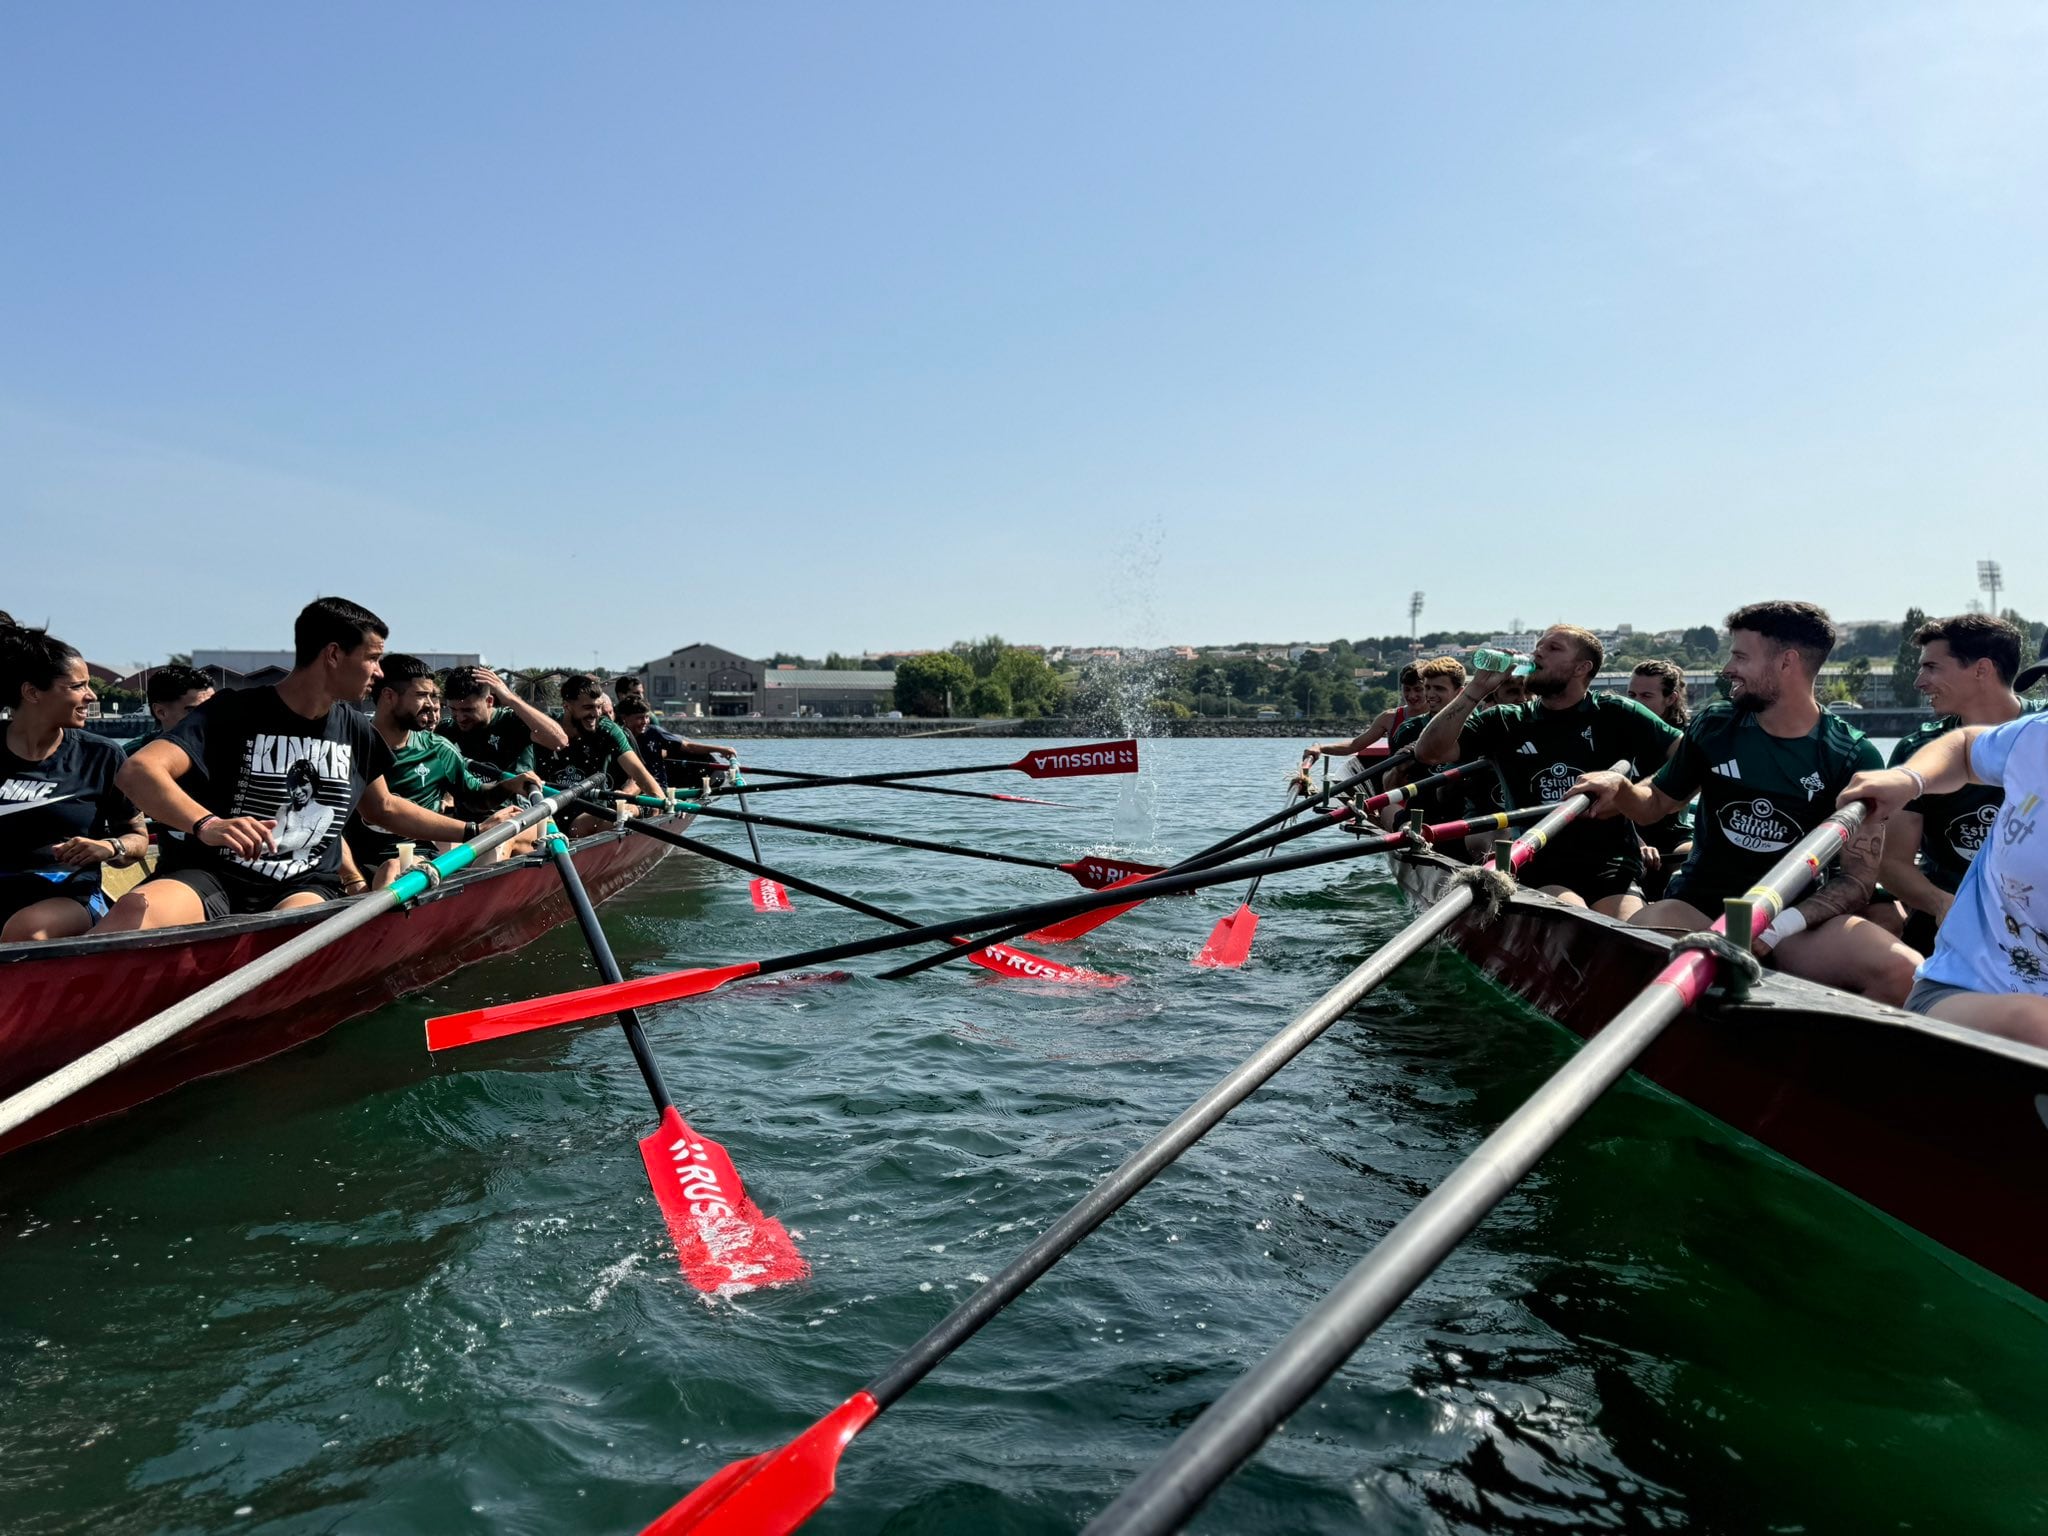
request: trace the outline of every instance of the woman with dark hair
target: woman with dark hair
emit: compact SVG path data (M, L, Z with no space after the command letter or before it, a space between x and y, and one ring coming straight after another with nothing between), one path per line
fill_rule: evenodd
M9 620L0 624L0 701L13 711L0 742L0 943L58 938L84 933L109 909L100 878L105 865L132 863L148 850L141 815L113 785L124 758L118 744L84 730L88 707L97 699L79 652L42 630L25 628Z

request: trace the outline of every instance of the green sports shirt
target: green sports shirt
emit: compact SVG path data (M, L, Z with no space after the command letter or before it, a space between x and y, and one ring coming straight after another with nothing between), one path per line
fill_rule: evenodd
M441 797L445 790L460 800L480 793L486 785L469 770L461 750L449 740L433 732L414 730L393 755L393 761L385 776L385 785L391 794L436 812L442 810Z
M613 720L600 716L590 731L581 731L563 720L570 741L565 751L545 754L542 774L548 783L565 788L595 773L604 772L611 787L621 787L629 781L618 760L638 750L631 737Z
M1923 824L1917 863L1922 873L1943 890L1954 894L1993 825L2004 800L2003 790L1995 786L1972 784L1950 794L1920 796L1905 808L1921 816ZM1959 715L1936 716L1900 740L1892 752L1887 766L1901 767L1916 751L1962 725ZM2024 701L2022 715L2048 710L2048 701Z
M1510 809L1559 803L1582 774L1626 763L1630 775L1660 765L1681 733L1635 701L1619 695L1589 693L1569 707L1555 708L1541 700L1480 710L1470 717L1460 734L1459 760L1484 758L1494 763ZM1618 817L1605 820L1582 818L1538 857L1542 876L1560 869L1640 867L1639 839L1634 825Z
M1698 795L1693 854L1673 878L1665 894L1716 916L1726 898L1740 897L1797 842L1834 812L1839 792L1856 772L1882 768L1882 756L1868 737L1837 715L1824 711L1814 729L1798 738L1780 738L1765 730L1755 712L1739 709L1730 701L1714 701L1696 714L1675 756L1653 777L1655 787L1681 803Z

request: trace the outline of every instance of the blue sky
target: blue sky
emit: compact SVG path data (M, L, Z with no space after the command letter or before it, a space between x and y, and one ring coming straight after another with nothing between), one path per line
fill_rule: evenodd
M634 661L699 638L751 652L929 646L989 630L1044 643L1315 638L1405 630L1408 591L1428 591L1425 625L1701 623L1755 596L1809 595L1849 618L1964 605L1979 557L2004 560L2015 606L2048 612L2048 8L2014 5L1065 5L10 6L0 18L0 604L115 664L204 645L281 645L299 603L329 589L377 607L401 648L478 649L503 662Z

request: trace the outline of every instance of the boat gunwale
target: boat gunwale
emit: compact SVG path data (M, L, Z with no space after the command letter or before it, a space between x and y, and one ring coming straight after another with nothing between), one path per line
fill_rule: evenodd
M1952 1046L1996 1056L2048 1073L2048 1049L1971 1029L1767 968L1756 988L1742 1001L1705 997L1693 1010L1706 1018L1761 1019L1783 1011L1826 1014L1880 1027L1905 1031ZM1537 907L1555 920L1577 921L1608 930L1610 937L1669 954L1682 935L1673 931L1636 926L1583 907L1568 904L1530 887L1518 887L1509 902ZM1428 869L1445 879L1471 868L1430 849L1397 851L1388 855L1398 882L1411 899L1434 906L1441 889L1422 893L1397 867L1403 863Z

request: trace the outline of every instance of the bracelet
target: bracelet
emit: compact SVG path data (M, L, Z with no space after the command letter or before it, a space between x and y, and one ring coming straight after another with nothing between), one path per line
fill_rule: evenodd
M1924 797L1927 793L1926 781L1923 775L1909 766L1902 766L1900 770L1913 779L1917 787L1917 797Z
M187 835L198 842L201 828L208 823L218 819L214 814L208 813L196 820L189 829Z
M464 822L464 841L476 839L480 831L478 822L474 820L469 820Z
M1786 910L1757 937L1774 950L1785 939L1806 930L1808 925L1804 915L1794 907Z

